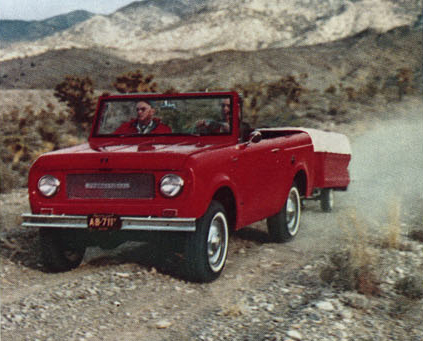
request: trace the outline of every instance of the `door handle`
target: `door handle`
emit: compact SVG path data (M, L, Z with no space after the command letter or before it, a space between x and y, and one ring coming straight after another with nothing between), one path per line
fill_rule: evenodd
M274 148L270 151L273 153L276 153L280 151L280 148Z

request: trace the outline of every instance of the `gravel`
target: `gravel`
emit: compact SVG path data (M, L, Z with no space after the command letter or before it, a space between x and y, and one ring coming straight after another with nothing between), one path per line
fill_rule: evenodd
M13 241L23 249L30 245L23 253L2 250L1 285L2 289L1 334L4 340L140 340L285 340L423 340L423 299L409 299L396 289L397 283L404 278L423 273L423 244L402 235L399 249L381 247L382 243L376 241L369 244L378 255L381 282L379 296L366 296L354 291L342 291L320 280L320 272L328 263L331 250L304 255L304 261L286 263L278 254L287 246L248 240L244 237L234 236L227 268L220 279L210 284L198 284L186 282L160 263L148 265L128 260L127 255L141 253L146 246L142 244L125 245L112 252L93 250L82 266L70 272L59 274L46 273L36 261L21 261L29 257L36 257L36 235L20 231L22 239L29 238L22 244L16 231ZM295 249L289 248L290 257L297 257ZM6 233L2 238L10 241L11 235Z

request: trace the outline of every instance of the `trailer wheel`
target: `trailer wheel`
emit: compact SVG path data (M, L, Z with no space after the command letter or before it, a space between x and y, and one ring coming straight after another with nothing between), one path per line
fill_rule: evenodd
M189 280L200 282L210 282L217 278L223 270L227 256L229 235L227 218L225 210L221 203L217 201L212 201L205 215L197 220L196 225L196 232L188 234L186 243L185 256L187 275Z
M320 197L321 209L325 212L331 212L333 208L334 204L334 194L333 189L329 188L325 188L323 189L322 189Z
M267 219L267 223L269 236L271 241L278 243L291 240L296 236L299 230L300 224L301 208L301 204L300 195L297 187L295 183L291 186L286 202L282 209L275 215Z
M40 229L39 233L41 250L41 256L43 264L49 271L56 272L68 271L79 266L85 254L86 246L79 241L77 237L77 232L73 231L65 231L53 229Z

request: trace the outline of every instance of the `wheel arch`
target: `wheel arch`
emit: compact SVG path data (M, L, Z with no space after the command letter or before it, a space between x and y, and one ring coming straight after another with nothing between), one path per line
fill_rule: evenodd
M221 203L225 209L227 216L229 227L231 231L235 230L237 219L237 212L236 199L234 194L230 187L226 186L221 186L214 194L212 200L215 200Z
M298 170L294 178L293 182L295 182L297 186L300 196L307 196L308 183L307 174L305 170L303 169L299 169L301 170Z

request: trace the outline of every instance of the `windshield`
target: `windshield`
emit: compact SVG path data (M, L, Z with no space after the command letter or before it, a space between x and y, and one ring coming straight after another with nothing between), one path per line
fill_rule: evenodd
M218 97L184 98L158 98L151 99L145 98L130 98L126 99L118 98L111 98L102 102L94 135L99 136L111 136L166 135L194 134L199 135L222 135L231 133L232 125L231 97L225 96Z

